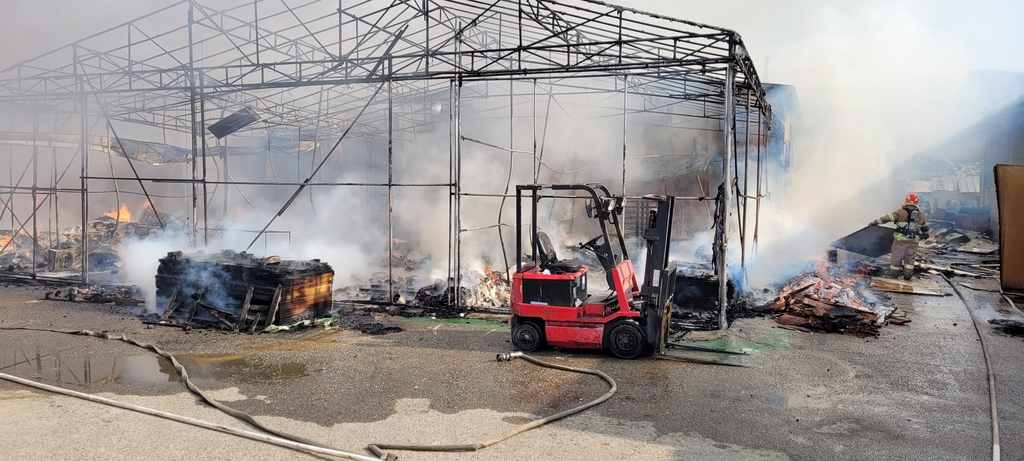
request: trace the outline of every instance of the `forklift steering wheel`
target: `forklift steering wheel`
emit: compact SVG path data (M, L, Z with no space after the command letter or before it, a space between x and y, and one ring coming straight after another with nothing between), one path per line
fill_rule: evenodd
M586 242L579 244L580 249L581 248L588 249L593 249L595 244L601 239L603 238L603 235L598 235L598 236Z

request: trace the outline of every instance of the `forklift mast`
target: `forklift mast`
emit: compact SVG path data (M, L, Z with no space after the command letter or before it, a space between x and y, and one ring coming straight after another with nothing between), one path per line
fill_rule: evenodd
M657 201L657 209L650 211L647 224L643 236L647 243L646 264L641 294L645 302L645 315L649 320L646 325L646 334L656 353L663 353L671 315L672 299L675 290L676 264L669 262L675 199L669 196L644 196L645 200Z

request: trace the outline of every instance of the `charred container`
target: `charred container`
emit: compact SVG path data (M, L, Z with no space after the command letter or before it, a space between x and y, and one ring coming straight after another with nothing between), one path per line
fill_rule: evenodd
M177 287L177 299L184 299L201 297L207 303L227 312L240 311L249 289L252 288L251 305L270 305L277 289L281 287L279 306L274 319L268 319L268 323L285 324L326 314L331 310L334 272L330 265L317 259L306 261L283 260L275 256L260 258L244 252L240 253L227 250L215 254L171 252L165 257L160 259L156 279L156 290L158 307L166 303Z

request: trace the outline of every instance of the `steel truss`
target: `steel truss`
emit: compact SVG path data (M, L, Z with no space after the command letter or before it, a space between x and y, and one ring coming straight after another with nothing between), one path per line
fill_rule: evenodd
M12 158L31 149L32 159L16 182L12 160L0 219L9 215L13 228L32 228L35 241L40 211L59 225L58 194L76 194L81 200L81 226L87 228L91 195L102 193L95 185L137 184L153 209L157 204L145 186L178 181L189 188L193 242L199 243L207 226L210 186L240 191L239 185L294 186L296 191L275 216L281 216L306 188L343 187L387 187L389 224L393 222L393 188L446 187L449 197L449 273L458 281L462 266L461 235L479 229L463 229L462 198L479 196L498 197L508 195L464 190L463 151L467 143L494 147L515 155L532 156L534 182L548 166L538 145L538 95L549 100L584 94L603 96L587 108L600 117L622 117L622 190L626 190L627 119L655 116L717 121L723 152L724 204L734 204L744 264L751 230L756 249L765 160L772 129L779 127L742 38L735 31L590 0L255 0L212 6L195 0L184 0L0 71L0 128L0 146L7 145ZM227 172L229 158L249 153L243 148L212 143L204 127L245 105L258 108L268 126L266 150L308 155L310 174L305 180L234 181ZM446 121L449 126L449 181L419 184L396 182L392 173L395 138L413 136ZM533 148L516 150L511 129L506 147L462 133L464 106L480 99L497 100L487 82L503 82L508 105L479 113L497 121L533 117ZM388 180L343 183L323 179L320 172L345 137L388 146ZM140 175L136 167L147 155L187 166L190 179ZM89 151L100 151L130 164L133 176L99 175L89 164ZM37 162L48 150L54 159L47 181L40 179ZM223 160L223 178L209 177L207 156ZM160 142L118 137L118 131L158 134ZM83 230L81 278L88 283L88 241ZM31 194L31 210L16 214L15 196ZM720 240L718 267L725 271L728 238ZM721 277L722 323L724 327L726 277ZM78 160L79 187L67 186ZM438 120L436 101L442 101L448 120ZM30 186L23 185L30 165L34 165ZM389 226L389 255L395 241ZM722 219L726 238L731 219Z

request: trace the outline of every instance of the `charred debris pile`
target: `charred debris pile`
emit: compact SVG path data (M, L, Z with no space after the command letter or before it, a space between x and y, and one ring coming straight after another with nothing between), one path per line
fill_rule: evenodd
M31 271L34 262L36 270L61 271L80 269L83 263L82 244L82 225L78 225L54 231L40 231L34 243L31 233L23 229L15 231L0 230L0 272L22 272ZM160 213L159 220L153 211L147 207L133 215L125 204L108 212L101 216L88 222L85 234L88 239L90 271L115 271L124 265L120 256L122 241L134 238L142 239L159 230L161 221L166 228L182 229L185 222L173 216Z
M482 272L464 269L460 286L456 287L454 280L437 279L425 284L418 275L429 262L425 259L414 259L405 254L395 254L391 291L387 272L375 272L367 281L337 289L333 298L338 302L359 310L408 317L423 317L450 318L463 317L471 313L507 314L511 286L507 274L492 270L488 264Z
M790 279L779 291L779 296L761 308L783 328L806 332L842 333L858 337L879 336L879 328L887 324L905 324L911 321L904 316L894 316L895 308L869 299L873 297L867 282L871 274L877 271L877 267L866 263L847 265L822 262L813 265L813 269Z
M301 261L283 260L276 256L259 258L247 253L225 250L219 253L207 254L201 251L191 254L175 251L160 259L156 280L157 304L165 307L157 324L187 327L215 328L228 331L252 333L272 325L283 325L320 317L330 312L333 306L331 296L334 272L331 266L319 260Z

